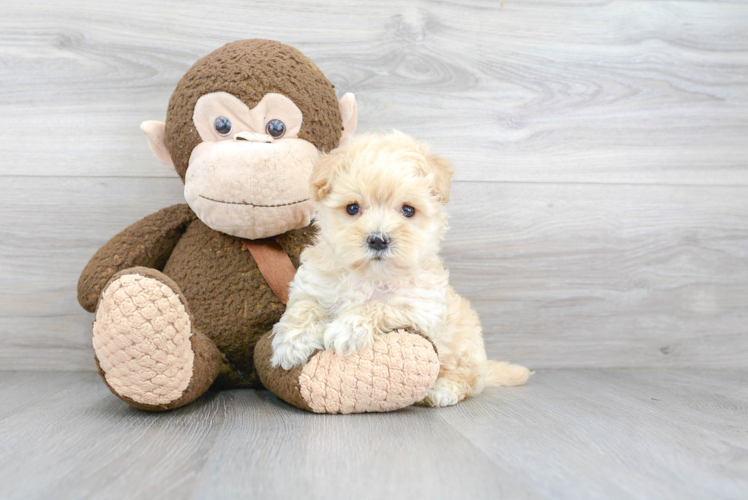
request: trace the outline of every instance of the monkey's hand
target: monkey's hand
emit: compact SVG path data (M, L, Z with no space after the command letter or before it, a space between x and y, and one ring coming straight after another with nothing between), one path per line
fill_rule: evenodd
M78 281L78 300L82 307L89 312L94 312L102 289L112 276L122 270L139 266L162 270L168 258L189 224L197 218L186 203L169 207L150 215L130 226L115 236L96 252L83 271Z

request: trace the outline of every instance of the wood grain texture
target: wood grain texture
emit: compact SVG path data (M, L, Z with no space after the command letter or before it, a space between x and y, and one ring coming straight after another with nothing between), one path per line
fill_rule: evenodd
M71 2L3 2L0 20L0 263L0 369L93 369L90 328L92 317L79 308L74 294L78 275L88 259L106 240L131 223L165 206L183 201L179 180L152 157L137 126L143 119L163 119L168 98L178 79L194 61L224 43L247 37L273 38L296 45L318 63L340 91L358 94L361 132L396 127L431 142L434 150L453 159L457 168L451 230L443 248L454 286L472 301L483 318L489 355L537 367L697 366L748 367L748 24L748 4L741 2L595 2L397 1L327 2L221 2L220 7L195 1Z
M748 188L590 185L579 184L456 183L453 189L451 227L443 247L453 286L473 303L481 315L489 356L521 362L536 368L594 366L748 366L748 336L744 335L748 313L748 203ZM151 179L149 190L143 192L141 180L129 178L13 178L0 187L0 209L16 210L17 218L2 221L4 238L0 242L0 273L6 285L0 292L0 366L11 369L93 369L90 331L92 316L77 306L75 290L78 276L90 256L112 236L133 221L181 199L181 183L175 179ZM46 237L37 238L27 232L30 227L40 229Z
M236 390L211 395L181 410L154 415L131 408L110 394L94 373L52 373L0 372L0 399L11 406L0 415L0 494L4 499L71 498L211 498L410 499L421 498L605 499L641 498L664 499L742 499L748 495L748 464L744 458L748 442L748 372L744 370L554 370L537 372L524 388L490 389L477 398L446 409L408 408L395 413L345 416L309 414L285 404L266 391Z
M595 498L645 498L668 499L706 498L737 499L748 495L748 463L744 458L748 440L745 432L748 428L748 377L745 371L706 372L687 370L638 370L616 371L594 370L560 370L540 372L521 392L495 391L490 396L447 409L439 414L472 443L486 453L492 462L535 486L544 497L559 499Z
M273 2L224 1L219 7L198 1L166 1L90 2L75 0L67 2L4 2L0 30L0 100L4 175L169 176L150 154L137 127L144 119L163 119L168 99L178 79L194 61L226 42L250 37L278 39L298 47L319 64L341 93L351 91L358 95L362 131L396 127L432 142L436 150L455 159L460 180L482 180L718 184L748 184L748 140L748 6L740 2L677 1L673 2L497 2L492 0L399 2L395 0L340 3L281 0Z
M482 317L488 352L498 358L508 357L537 367L602 366L746 366L748 347L748 189L717 187L621 186L569 184L468 184L455 186L452 227L443 247L453 286L471 300Z

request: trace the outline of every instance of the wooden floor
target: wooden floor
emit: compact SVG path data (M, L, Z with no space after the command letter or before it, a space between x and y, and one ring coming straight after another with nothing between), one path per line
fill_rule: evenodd
M129 407L109 393L96 374L88 372L0 372L0 499L154 498L254 499L433 499L534 498L557 499L743 499L748 498L748 370L654 370L559 370L538 371L525 388L490 389L478 398L444 409L409 408L395 413L347 416L315 415L292 408L265 391L237 390L214 394L186 408L169 413L149 414Z

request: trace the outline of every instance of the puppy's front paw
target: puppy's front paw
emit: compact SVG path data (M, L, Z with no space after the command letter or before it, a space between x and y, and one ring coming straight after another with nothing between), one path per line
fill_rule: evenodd
M273 339L272 345L273 349L273 354L271 358L271 364L275 367L281 366L284 370L289 370L294 367L304 364L312 353L316 350L322 347L319 343L311 341L307 338L300 336L293 338L287 336L281 337L276 335Z
M367 348L374 343L375 337L375 331L373 327L364 317L356 315L341 315L328 325L324 333L324 345L325 349L335 349L337 354L344 357Z

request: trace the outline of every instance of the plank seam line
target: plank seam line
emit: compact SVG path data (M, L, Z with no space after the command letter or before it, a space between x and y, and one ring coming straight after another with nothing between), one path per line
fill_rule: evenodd
M547 181L487 180L468 180L454 179L452 183L461 184L506 184L549 185L579 185L602 186L641 186L664 187L721 188L748 188L748 183L720 184L687 183L624 182ZM8 179L17 178L56 179L135 179L171 179L175 180L180 179L176 176L100 176L78 175L28 175L0 174L0 178Z

